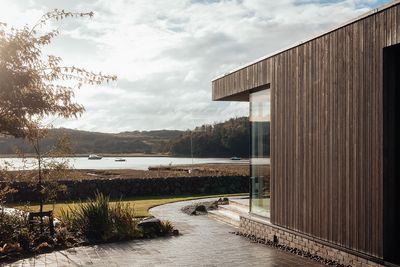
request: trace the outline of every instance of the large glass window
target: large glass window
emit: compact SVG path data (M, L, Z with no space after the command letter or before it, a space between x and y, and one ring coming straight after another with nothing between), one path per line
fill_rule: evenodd
M269 163L270 153L270 89L267 89L250 94L250 110L251 144L251 159L250 157L251 170L250 177L251 175L250 206L250 212L261 216L270 217L270 167Z

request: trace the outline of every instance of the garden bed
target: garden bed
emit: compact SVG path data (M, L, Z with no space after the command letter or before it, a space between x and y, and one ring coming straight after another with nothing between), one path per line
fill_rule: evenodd
M95 199L89 199L73 206L66 206L60 210L58 217L59 221L53 225L47 216L42 222L37 218L33 222L28 214L17 210L13 212L0 211L0 261L12 261L37 254L78 246L136 239L141 238L153 238L161 236L174 235L178 235L179 231L168 221L161 221L155 217L141 218L135 217L135 209L133 203L120 201L110 202L109 198L100 193L97 193Z

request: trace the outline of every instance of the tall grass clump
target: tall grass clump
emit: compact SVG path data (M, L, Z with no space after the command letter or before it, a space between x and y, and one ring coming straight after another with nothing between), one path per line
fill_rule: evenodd
M173 232L174 228L173 224L169 221L167 220L165 220L160 222L160 229L162 234L164 235L171 234Z
M91 241L109 241L129 239L140 236L140 231L137 225L138 223L134 216L134 206L127 203L123 203L121 200L111 204L109 197L97 192L94 199L90 199L86 202L81 202L74 208L69 207L67 210L61 209L61 220L68 230L84 237Z
M129 239L142 236L142 232L138 225L138 220L135 216L135 212L134 205L128 202L125 203L121 201L117 201L110 206L110 217L112 225L112 235L114 239L120 240Z

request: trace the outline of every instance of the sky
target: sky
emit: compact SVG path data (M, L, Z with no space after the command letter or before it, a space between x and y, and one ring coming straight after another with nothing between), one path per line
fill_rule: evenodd
M233 117L248 116L248 103L236 102L212 102L211 97L211 82L215 77L270 53L321 33L390 1L378 0L345 0L341 1L319 0L128 0L89 0L83 1L61 0L1 0L0 21L16 27L34 24L42 14L55 8L76 12L95 11L93 19L79 18L50 23L50 28L59 28L60 34L44 52L62 57L64 65L73 65L118 76L118 82L96 86L85 86L76 92L76 100L85 106L86 112L78 119L60 119L52 120L54 126L93 131L108 132L165 129L190 129L199 125L220 122Z

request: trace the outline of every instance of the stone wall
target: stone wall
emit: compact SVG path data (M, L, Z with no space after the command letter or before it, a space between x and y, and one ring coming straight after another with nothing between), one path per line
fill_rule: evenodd
M371 267L384 266L367 259L335 248L322 243L312 238L308 238L285 229L271 224L269 222L250 215L244 215L246 216L241 216L239 229L241 234L247 236L253 236L257 238L261 238L272 242L275 240L280 244L289 247L298 249L329 260L335 261L346 266L348 265L358 267L362 267L367 266Z
M240 193L249 191L249 185L248 176L218 176L214 177L177 177L159 178L127 179L100 179L68 181L60 181L60 183L66 185L67 189L67 193L62 193L58 195L58 201L84 199L92 196L98 191L110 196L111 198L164 195L182 195L205 194L217 194ZM14 182L10 185L18 190L7 201L18 202L34 202L38 201L38 195L33 192L33 188L27 182ZM0 187L4 187L4 183L0 183Z

